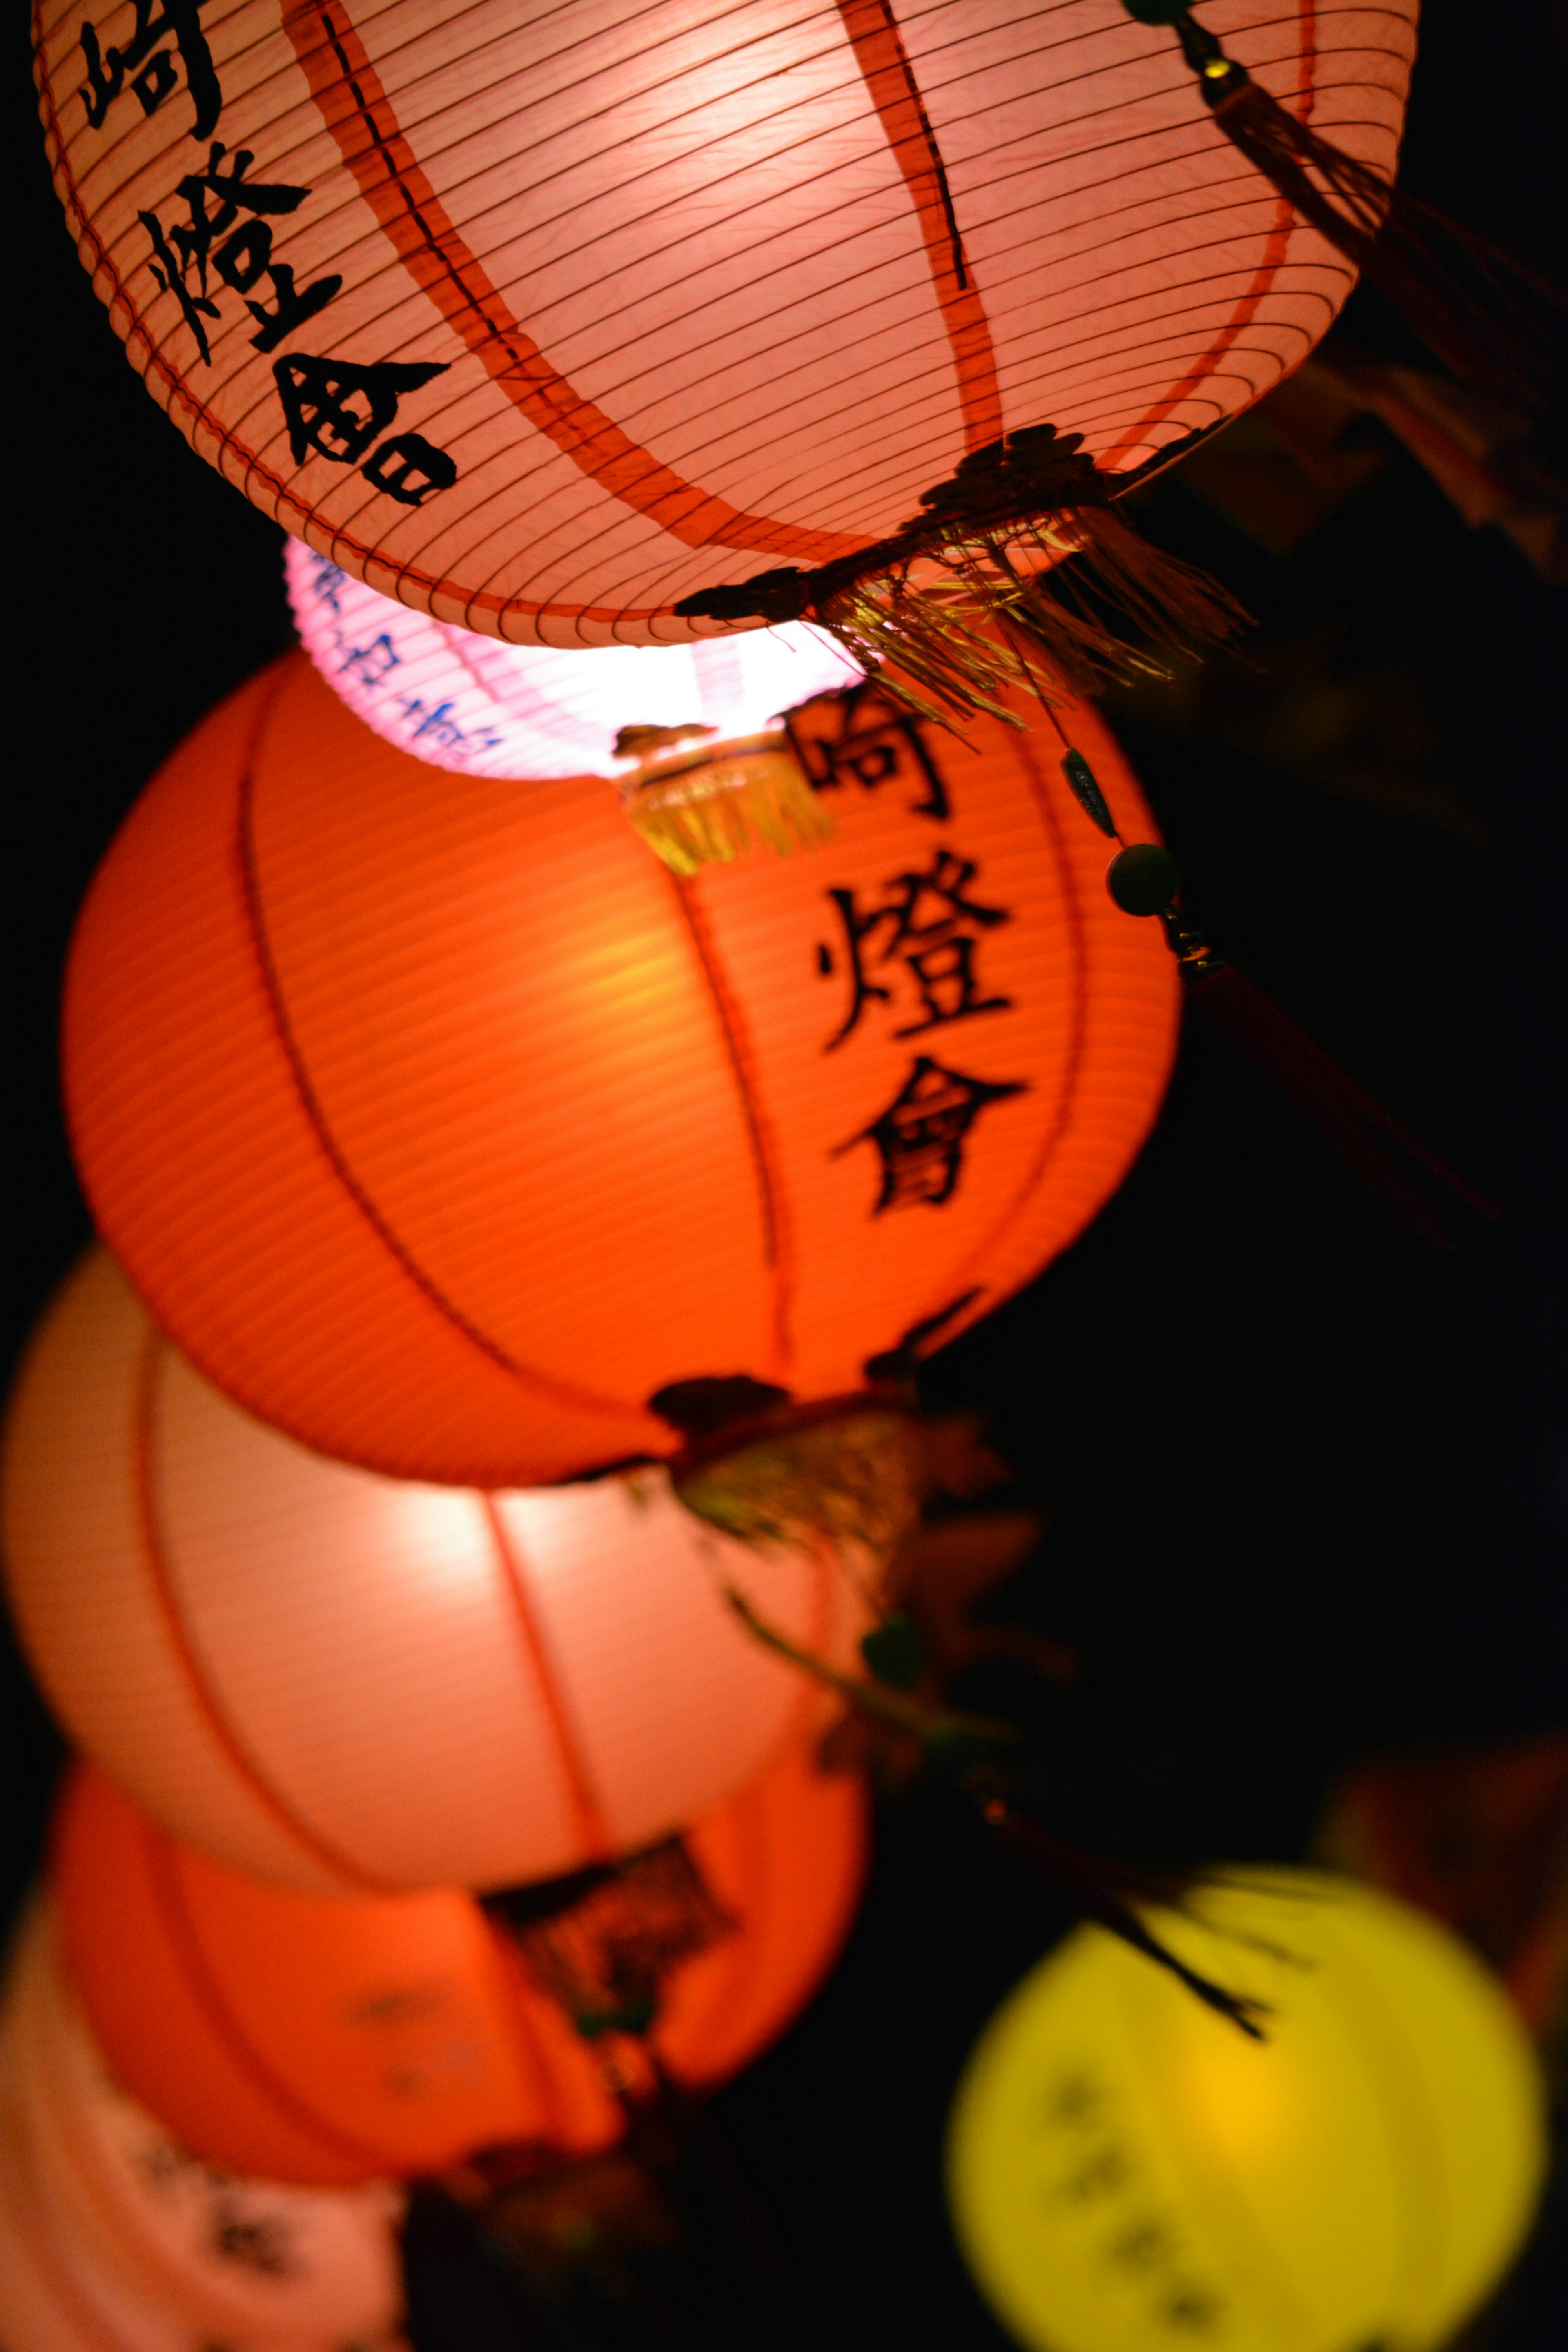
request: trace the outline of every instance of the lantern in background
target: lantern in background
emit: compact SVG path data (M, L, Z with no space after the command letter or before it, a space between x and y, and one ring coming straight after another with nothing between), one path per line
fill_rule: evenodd
M814 1721L821 1696L749 1639L721 1596L728 1581L814 1651L847 1664L866 1615L851 1576L826 1545L762 1556L708 1529L673 1500L662 1469L545 1493L485 1493L406 1485L324 1461L237 1410L188 1367L151 1323L107 1255L97 1254L70 1277L37 1334L13 1402L5 1466L6 1549L15 1615L46 1691L77 1742L156 1820L190 1843L258 1875L323 1892L383 1893L425 1885L495 1885L552 1876L643 1845L691 1822L733 1793Z
M1104 894L1105 845L1037 742L994 719L976 723L968 744L913 721L868 687L793 716L798 754L837 828L826 847L673 877L646 854L602 784L587 778L518 789L434 772L371 735L296 654L264 673L208 719L154 781L100 867L78 929L66 995L66 1079L74 1149L100 1226L165 1330L221 1388L312 1446L407 1477L527 1485L669 1446L646 1400L671 1383L740 1371L816 1399L857 1387L864 1360L917 1329L946 1337L1008 1294L1072 1240L1121 1180L1156 1113L1174 1045L1178 983L1157 926L1128 922ZM1102 725L1086 706L1068 719L1131 834L1150 829L1142 795Z
M26 1916L12 1961L0 2033L0 2326L8 2352L182 2352L221 2343L244 2352L398 2352L402 2288L395 2231L403 2199L387 2182L353 2189L302 2189L218 2172L194 2158L113 2082L60 1969L52 1914L41 1905Z
M54 175L82 257L137 369L195 447L268 513L369 583L442 619L510 640L564 645L673 641L734 619L827 616L904 561L888 551L923 500L937 551L1066 511L1055 550L1095 550L1110 530L1106 480L1250 403L1310 349L1347 293L1353 268L1198 109L1177 43L1132 21L1116 0L1066 0L1045 15L1015 0L858 1L782 12L768 0L490 10L454 0L239 0L174 21L125 0L43 0L37 70ZM1205 20L1289 114L1381 171L1393 167L1413 46L1415 0L1351 0L1335 10L1215 0ZM1054 425L1066 439L1010 446L1000 436Z
M806 625L784 626L660 648L625 646L572 652L504 644L418 612L377 593L295 539L284 549L287 589L300 637L316 667L352 710L387 740L435 766L477 776L541 779L588 773L634 782L645 747L670 757L704 736L731 740L777 735L780 713L817 695L852 684L858 675L839 646ZM634 751L617 749L623 735L632 739Z
M958 2092L948 2146L950 2199L960 2242L981 2287L1012 2333L1043 2352L1150 2352L1174 2340L1212 2340L1239 2352L1331 2352L1379 2342L1429 2352L1449 2336L1500 2276L1524 2234L1544 2171L1543 2092L1527 2040L1499 1987L1447 1932L1390 1899L1314 1873L1277 1871L1267 1887L1234 1884L1204 1890L1201 1923L1163 1915L1160 1934L1190 1964L1271 2005L1266 2042L1251 2042L1100 1929L1082 1929L1023 1982L985 2032Z
M116 2074L198 2155L228 2167L314 2183L433 2172L489 2144L529 2140L576 2156L609 2146L626 2124L591 2046L528 1977L514 1948L468 1896L449 1888L377 1900L309 1896L245 1877L170 1840L96 1773L82 1769L68 1788L57 1822L51 1876L70 1974ZM692 1828L685 1841L706 1888L733 1927L668 1978L651 2046L678 2082L701 2087L731 2075L783 2031L832 1964L858 1901L865 1864L866 1797L857 1779L826 1776L796 1748L738 1798Z

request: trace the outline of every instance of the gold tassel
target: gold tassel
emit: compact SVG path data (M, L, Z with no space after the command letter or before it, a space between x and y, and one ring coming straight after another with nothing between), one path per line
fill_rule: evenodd
M885 1573L919 1521L925 1482L918 1426L901 1409L868 1397L843 1401L827 1411L806 1408L795 1419L747 1439L742 1432L716 1453L699 1448L689 1467L679 1459L671 1468L675 1492L688 1509L721 1531L747 1544L807 1549L821 1539L870 1557Z
M707 863L728 862L760 842L783 856L799 846L818 845L832 836L834 824L795 759L780 739L773 736L690 756L676 766L643 771L625 792L625 805L632 824L676 874L688 877Z
M928 720L988 715L1022 725L1000 698L1009 688L1028 688L1049 702L1148 674L1168 675L1168 657L1226 640L1247 624L1246 612L1215 582L1143 541L1109 508L1115 482L1081 453L1082 436L1043 425L1021 429L964 457L952 478L921 496L922 510L892 537L812 572L786 567L689 596L674 607L679 615L730 622L756 617L775 624L808 619L834 635L864 668L889 666L882 685Z

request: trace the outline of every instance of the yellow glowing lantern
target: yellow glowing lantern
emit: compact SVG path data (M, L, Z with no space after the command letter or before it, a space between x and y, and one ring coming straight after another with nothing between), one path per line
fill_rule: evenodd
M1083 1928L1023 1981L984 2033L954 2103L948 2152L949 2199L960 2242L982 2292L1020 2341L1043 2352L1152 2352L1183 2344L1215 2352L1425 2352L1442 2344L1503 2273L1527 2229L1544 2169L1542 2088L1524 2032L1492 1979L1447 1932L1384 1895L1294 1869L1202 1895L1202 1922L1162 1915L1158 1931L1190 1964L1269 2007L1267 2042L1253 2043L1102 1930Z

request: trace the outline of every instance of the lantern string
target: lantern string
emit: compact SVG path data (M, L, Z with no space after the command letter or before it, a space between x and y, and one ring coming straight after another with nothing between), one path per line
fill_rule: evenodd
M1172 26L1218 129L1305 220L1387 297L1415 333L1456 375L1542 420L1559 408L1564 387L1568 295L1495 244L1394 186L1390 180L1299 121L1190 15L1191 0L1122 0L1129 14L1143 24Z
M1200 571L1151 545L1110 509L1121 485L1082 451L1083 436L1044 425L1017 429L965 456L952 477L921 495L922 510L889 537L812 571L788 566L696 593L674 606L679 616L720 621L812 622L837 640L863 669L891 663L900 674L884 685L922 717L938 722L985 713L1019 729L1024 724L1000 698L1010 687L1026 686L1047 700L1096 690L1110 681L1168 676L1167 659L1236 636L1250 617L1228 592ZM1044 658L1044 678L1028 656Z
M1139 1870L1083 1853L1060 1839L1018 1808L1024 1775L1015 1763L1024 1736L1013 1723L931 1704L881 1678L860 1680L837 1670L769 1623L737 1589L726 1586L723 1596L753 1639L843 1697L851 1707L917 1743L927 1768L953 1781L973 1800L1001 1846L1035 1870L1083 1915L1177 1978L1197 1998L1254 2040L1266 2039L1258 2021L1267 2006L1227 1990L1187 1966L1146 1924L1137 1906L1144 1903L1178 1910L1184 1907L1188 1880Z
M1122 845L1107 868L1107 891L1122 911L1136 917L1159 916L1190 1002L1216 1023L1243 1052L1291 1098L1362 1183L1404 1227L1436 1248L1451 1249L1456 1244L1442 1222L1393 1154L1401 1152L1477 1216L1491 1222L1500 1215L1500 1208L1454 1171L1193 926L1182 905L1180 871L1169 852L1156 843L1124 844L1113 814L1090 768L1047 705L1046 713L1065 747L1060 765L1068 786L1096 828Z

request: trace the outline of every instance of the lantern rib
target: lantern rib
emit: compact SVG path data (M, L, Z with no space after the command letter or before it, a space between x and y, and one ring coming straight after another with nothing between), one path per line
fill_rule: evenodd
M1058 815L1029 732L1021 732L1012 746L1025 770L1058 878L1068 940L1071 977L1068 1040L1053 1114L1029 1170L1004 1212L968 1258L944 1276L944 1297L952 1297L973 1279L984 1281L990 1256L1045 1180L1068 1136L1079 1108L1078 1089L1087 1051L1089 1021L1088 947L1079 887ZM940 1337L942 1345L986 1310L984 1298L943 1326ZM1045 713L1056 723L1048 703Z
M771 1278L772 1357L766 1371L787 1381L793 1363L793 1242L777 1151L762 1108L754 1081L754 1058L741 1013L730 989L693 883L666 868L710 1003L742 1108L758 1191L763 1234L763 1262Z
M983 301L968 261L941 151L889 0L837 0L838 11L869 95L914 206L952 352L968 450L978 449L996 438L1004 429L1002 398L992 337Z
M20 2189L25 2215L32 2226L27 2232L27 2252L60 2307L68 2314L88 2352L124 2352L124 2337L105 2328L97 2310L80 2296L77 2266L58 2243L59 2211L43 2194L36 2175L36 2161L30 2146L31 2133L13 2127L10 2107L0 2113L0 2123L5 2128L8 2166L13 2182Z
M174 1655L181 1665L191 1697L232 1769L271 1821L323 1867L361 1892L384 1895L394 1891L389 1883L372 1874L321 1835L278 1789L230 1719L204 1662L181 1602L162 1525L157 1480L157 1426L159 1392L170 1346L155 1326L150 1326L142 1353L133 1411L134 1478L137 1520L142 1537L144 1564Z
M287 2082L275 2073L244 2031L208 1964L180 1881L177 1854L170 1841L144 1818L137 1822L146 1856L149 1880L162 1927L184 1967L186 1984L203 2017L236 2068L269 2104L317 2144L357 2165L368 2164L377 2173L389 2169L389 2152L344 2132L300 2097Z
M612 1858L614 1843L566 1699L527 1580L527 1565L521 1549L501 1517L495 1496L481 1489L477 1499L553 1736L569 1804L585 1859L594 1864Z
M331 1129L290 1024L265 919L255 829L255 761L277 697L289 674L286 656L270 693L262 698L237 793L237 847L242 901L273 1034L290 1076L303 1118L338 1181L405 1276L452 1328L500 1370L560 1404L624 1421L628 1404L554 1379L516 1360L457 1306L413 1256L349 1163Z
M719 544L756 551L797 554L820 562L850 550L834 535L748 514L664 467L569 383L508 310L498 290L455 226L406 144L393 109L357 34L320 0L285 0L281 16L322 121L362 193L409 275L482 363L513 406L590 478L692 549ZM371 142L367 153L350 128L362 128ZM326 50L341 71L322 68ZM311 35L319 21L325 46Z

